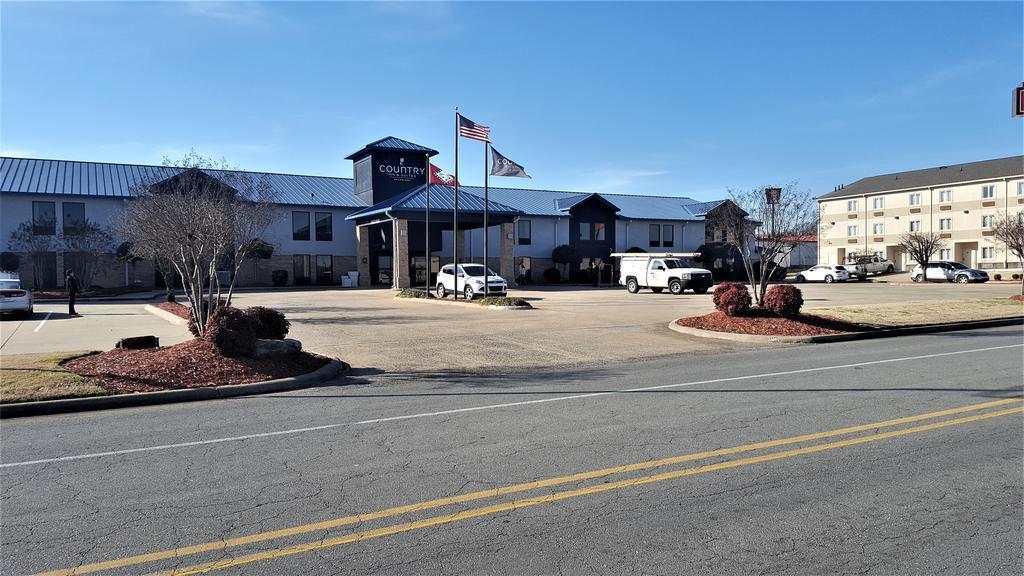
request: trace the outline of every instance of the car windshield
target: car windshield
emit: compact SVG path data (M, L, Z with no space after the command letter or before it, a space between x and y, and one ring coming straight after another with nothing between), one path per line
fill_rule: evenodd
M19 280L0 279L0 289L5 290L21 289Z
M465 274L469 276L484 276L484 265L464 265L461 267ZM488 275L494 276L497 275L493 270L488 269Z
M838 270L845 270L845 267L843 266L836 266L835 269Z
M663 261L667 269L683 268L683 264L678 260L674 259L667 259Z

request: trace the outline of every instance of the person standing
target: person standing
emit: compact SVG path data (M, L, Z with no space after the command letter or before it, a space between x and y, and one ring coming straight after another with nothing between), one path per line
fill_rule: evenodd
M79 283L73 271L69 269L66 273L65 280L65 289L68 296L68 314L71 316L76 316L78 315L75 309L75 303L76 297L79 291Z

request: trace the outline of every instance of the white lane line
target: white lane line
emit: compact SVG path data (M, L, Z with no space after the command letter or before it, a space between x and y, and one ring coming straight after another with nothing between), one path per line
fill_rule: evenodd
M53 311L47 312L45 317L44 318L37 326L34 330L34 332L38 332L45 324L51 316L53 312L51 312Z
M904 357L768 373L712 379L699 381L564 396L524 401L488 405L398 416L277 431L188 442L50 458L0 464L0 468L7 468L96 458L223 443L325 430L346 426L365 425L462 413L596 397L737 381L785 376L925 359L1024 347L1024 343L1008 345Z

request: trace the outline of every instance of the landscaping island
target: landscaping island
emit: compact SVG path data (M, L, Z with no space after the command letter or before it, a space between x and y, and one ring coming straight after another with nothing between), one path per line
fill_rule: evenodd
M501 296L492 296L477 298L471 300L459 299L439 298L427 291L421 288L407 288L397 293L396 298L404 299L423 300L448 303L471 304L490 308L511 309L531 309L532 305L525 299L517 297Z

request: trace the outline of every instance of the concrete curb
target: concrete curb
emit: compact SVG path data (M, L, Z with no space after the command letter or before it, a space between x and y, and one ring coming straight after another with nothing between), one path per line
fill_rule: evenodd
M146 304L144 308L147 312L164 320L172 324L180 326L188 326L188 320L177 316L169 312L150 304Z
M534 310L534 306L504 306L490 305L484 306L477 304L473 304L461 300L457 302L452 300L433 298L401 298L395 297L396 300L439 304L453 306L468 307L472 306L478 309L511 310Z
M254 383L127 394L6 404L0 405L0 419L56 414L73 412L112 409L204 400L209 400L279 392L311 387L336 377L350 369L349 365L334 357L328 364L312 372L298 376Z
M698 337L717 339L748 343L822 343L893 337L940 332L1020 325L1024 325L1024 317L943 324L872 330L862 332L809 336L766 336L712 331L682 326L673 321L669 323L669 329L680 333Z

